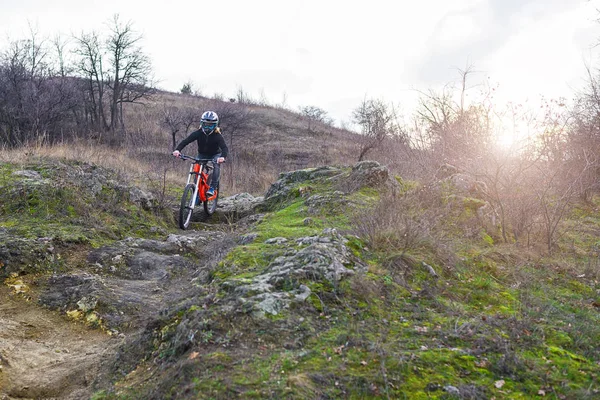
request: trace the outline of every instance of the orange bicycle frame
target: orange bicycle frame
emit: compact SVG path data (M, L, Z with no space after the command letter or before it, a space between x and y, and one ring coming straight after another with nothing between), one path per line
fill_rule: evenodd
M208 168L203 164L199 162L195 162L190 166L190 171L187 182L188 184L193 182L196 187L194 194L195 198L197 196L202 202L216 198L216 194L207 199L206 192L209 186L208 181L209 176L208 173Z

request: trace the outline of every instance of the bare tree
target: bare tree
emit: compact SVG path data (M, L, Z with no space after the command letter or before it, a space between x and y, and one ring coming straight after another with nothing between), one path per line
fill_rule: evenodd
M236 93L236 101L241 104L243 104L250 105L255 103L255 102L247 92L240 86L239 86Z
M58 35L53 38L52 43L54 47L56 58L56 62L58 65L58 75L63 78L71 76L73 71L71 66L68 63L66 59L68 46L69 46L69 41Z
M110 31L109 37L103 40L97 32L83 33L75 38L76 42L74 53L77 59L77 72L84 82L84 88L86 95L86 106L88 118L95 129L111 132L109 140L118 143L123 140L125 132L125 124L123 110L123 105L127 103L142 103L154 93L153 84L151 77L151 64L149 58L142 52L139 42L142 37L134 32L131 22L123 23L119 20L119 16L115 15L109 25Z
M192 125L198 121L197 110L188 107L184 108L174 107L163 107L162 114L162 118L159 124L169 129L172 137L172 149L174 149L178 143L176 137L177 133L182 132L187 133Z
M180 93L186 95L193 95L194 92L193 87L193 83L190 81L189 81L185 83L184 84L180 90Z
M471 65L463 70L459 69L460 77L460 86L457 90L454 84L447 85L439 92L432 90L421 93L417 110L418 123L425 128L417 130L421 135L419 141L433 152L440 162L466 166L479 156L489 150L492 135L491 124L491 106L488 101L489 93L483 93L483 98L478 102L466 104L466 93L469 89L467 82L470 74L474 72Z
M333 122L332 118L329 117L328 112L316 106L305 106L300 108L300 112L307 120L307 129L310 133L314 133L315 128L318 124L331 125Z
M365 99L358 108L355 109L352 116L353 121L361 128L362 138L359 151L358 161L362 161L367 154L372 150L378 148L388 136L393 135L397 128L395 117L395 111L380 100L370 99Z
M121 23L119 16L115 15L112 22L111 34L107 41L107 47L110 63L110 76L108 80L108 84L112 91L112 96L110 104L110 130L114 132L118 125L124 132L124 125L122 108L124 103L134 103L142 101L154 93L153 84L150 76L151 72L151 65L149 57L143 53L138 43L142 39L142 35L137 35L133 30L131 22Z
M481 164L478 169L473 175L485 184L484 197L489 203L493 210L493 214L498 216L502 238L505 243L511 243L513 238L518 243L522 235L530 231L537 217L539 209L535 193L532 189L532 183L536 181L537 177L535 173L537 164L541 161L539 156L531 158L528 153L514 154L505 152L499 153L490 152L486 156L486 162Z
M593 194L600 191L600 83L598 70L594 71L588 65L587 70L587 85L577 96L575 106L572 111L570 128L567 132L566 144L568 161L570 165L578 164L580 169L586 166L586 174L581 180L581 188L580 192L583 200L589 202Z
M585 175L586 169L573 171L569 170L554 168L548 168L543 165L539 170L540 179L536 188L536 193L538 198L542 216L542 225L544 230L548 252L552 254L557 234L560 224L569 210L572 208L574 199L579 195L578 191L580 186L579 182Z
M71 111L78 107L75 97L73 80L61 75L52 67L52 54L45 39L40 39L38 34L32 27L30 38L11 42L8 49L0 54L0 141L9 146L19 146L32 140L41 141L53 141L63 137L65 133L71 130L72 119L69 115Z
M99 35L95 32L83 33L79 36L75 37L76 45L74 53L77 59L76 69L83 82L83 91L85 95L85 100L86 116L89 120L93 128L104 131L110 129L105 110L105 94L107 90L107 86L105 76L104 57L104 53Z

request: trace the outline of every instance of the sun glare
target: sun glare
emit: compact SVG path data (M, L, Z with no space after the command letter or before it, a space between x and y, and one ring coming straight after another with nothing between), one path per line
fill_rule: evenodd
M496 142L498 146L502 149L508 149L512 147L514 145L515 141L514 135L513 135L509 133L501 133L497 138Z

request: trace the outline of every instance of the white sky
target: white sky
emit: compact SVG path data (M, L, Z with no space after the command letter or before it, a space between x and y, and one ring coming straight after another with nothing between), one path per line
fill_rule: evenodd
M406 113L411 111L418 91L436 88L458 78L457 68L463 68L470 62L479 72L473 80L490 80L499 86L499 102L509 98L514 101L535 100L541 95L548 97L571 96L585 78L585 65L598 50L592 48L600 36L600 25L595 20L599 18L600 0L374 0L361 2L350 0L271 0L173 0L169 1L111 0L0 0L0 50L4 49L8 41L28 37L30 24L36 26L41 35L48 37L106 30L106 23L117 13L123 21L131 21L135 30L144 36L142 47L151 58L159 87L177 92L189 80L205 95L221 94L233 98L240 87L253 98L259 99L263 93L271 104L281 104L284 98L289 107L313 105L323 108L337 121L349 121L352 110L366 97L383 99L401 106Z

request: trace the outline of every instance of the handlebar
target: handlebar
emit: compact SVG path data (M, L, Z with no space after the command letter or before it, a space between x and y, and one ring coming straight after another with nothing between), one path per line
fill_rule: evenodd
M180 155L176 158L179 158L183 160L189 160L200 163L209 162L213 162L213 159L202 159L185 155L180 153Z

